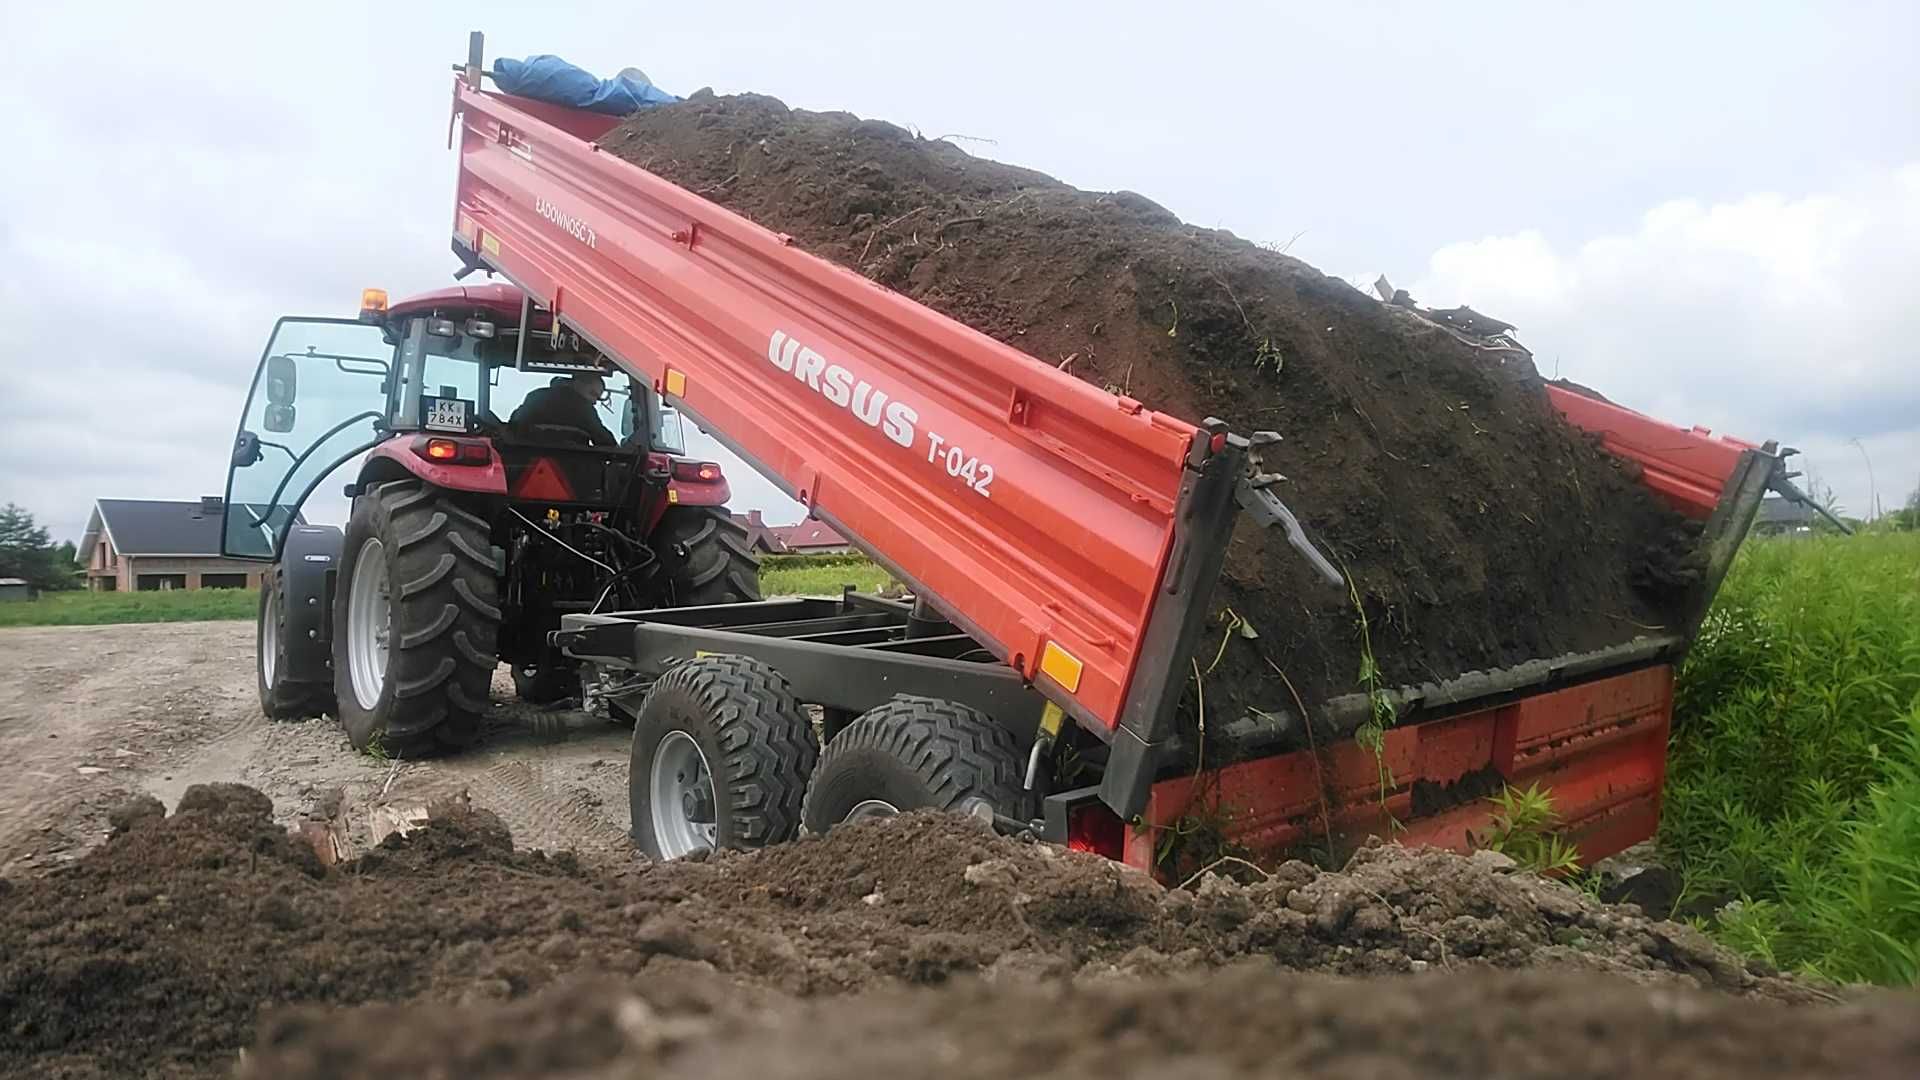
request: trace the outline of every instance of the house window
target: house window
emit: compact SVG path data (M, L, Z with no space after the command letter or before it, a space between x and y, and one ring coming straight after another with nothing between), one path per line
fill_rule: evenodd
M157 591L184 590L186 586L186 574L139 574L136 580L136 589L140 591Z
M235 589L246 588L248 583L246 573L202 573L201 578L201 587L212 589Z

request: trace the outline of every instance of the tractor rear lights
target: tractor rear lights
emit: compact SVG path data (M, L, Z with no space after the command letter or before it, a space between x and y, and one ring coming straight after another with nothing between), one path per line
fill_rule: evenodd
M416 455L430 462L438 464L481 466L489 464L492 459L490 447L484 440L470 440L441 437L416 438L411 448Z
M465 325L465 331L468 336L478 339L491 339L495 337L497 332L497 325L493 322L475 318L467 321Z
M438 317L427 319L425 327L426 333L433 336L449 338L457 338L460 334L460 325L452 320Z
M701 483L713 483L719 481L722 476L721 468L718 463L708 462L675 461L672 471L674 478L681 481Z
M380 322L385 316L388 309L388 294L383 288L367 288L362 291L359 314L360 322Z

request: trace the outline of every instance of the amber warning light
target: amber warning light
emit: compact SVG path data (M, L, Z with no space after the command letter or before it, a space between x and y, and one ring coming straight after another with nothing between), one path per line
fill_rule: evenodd
M673 471L676 479L692 482L715 482L721 478L721 469L718 463L679 461L674 464Z
M362 321L378 321L385 316L388 308L388 294L383 288L367 288L362 290L359 316Z

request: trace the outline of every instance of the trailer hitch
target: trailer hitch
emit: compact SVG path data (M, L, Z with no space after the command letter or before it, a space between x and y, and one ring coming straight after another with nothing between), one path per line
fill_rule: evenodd
M1262 528L1278 525L1284 529L1288 541L1330 585L1338 586L1344 583L1344 576L1316 547L1297 518L1272 490L1273 485L1286 480L1282 474L1264 471L1259 451L1280 441L1281 435L1272 431L1257 431L1248 439L1247 468L1236 484L1235 497L1238 504Z

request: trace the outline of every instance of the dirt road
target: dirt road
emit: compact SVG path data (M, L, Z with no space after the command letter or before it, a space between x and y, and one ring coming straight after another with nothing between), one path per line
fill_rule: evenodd
M261 716L256 695L251 622L0 629L0 651L11 673L0 680L0 754L11 774L0 788L0 876L32 875L73 860L105 838L107 809L134 793L151 793L171 808L190 784L214 781L241 781L271 795L283 823L311 812L336 789L344 793L349 842L363 846L375 808L406 808L465 793L505 819L519 845L616 860L628 859L626 786L627 730L574 712L534 710L516 703L504 668L495 680L494 707L482 743L469 753L430 762L380 762L353 752L333 720L273 724Z

